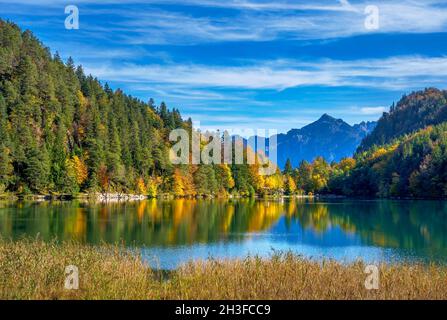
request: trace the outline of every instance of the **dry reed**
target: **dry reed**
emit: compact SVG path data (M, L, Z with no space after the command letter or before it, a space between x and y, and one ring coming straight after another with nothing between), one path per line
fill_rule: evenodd
M308 260L291 254L276 254L267 260L255 257L241 260L191 262L165 276L161 273L150 269L143 261L139 254L119 246L91 246L70 242L59 244L55 242L46 243L42 241L26 239L15 242L0 240L0 299L447 299L447 266L415 264L380 265L379 290L366 290L364 284L366 277L364 263L341 264L334 261L317 262ZM65 270L66 265L75 265L79 268L80 290L68 290L64 288Z

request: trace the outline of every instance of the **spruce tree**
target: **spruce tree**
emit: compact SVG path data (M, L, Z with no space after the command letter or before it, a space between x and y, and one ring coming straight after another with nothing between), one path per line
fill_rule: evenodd
M12 160L9 149L4 145L5 144L0 143L0 192L2 188L4 190L8 188L13 179L13 171L14 169L12 164Z
M26 154L27 158L25 164L25 178L31 191L37 193L42 193L47 191L49 186L50 160L45 146L39 148L34 145L27 150Z
M288 158L286 162L284 171L282 172L286 175L291 175L293 173L293 169L290 159Z

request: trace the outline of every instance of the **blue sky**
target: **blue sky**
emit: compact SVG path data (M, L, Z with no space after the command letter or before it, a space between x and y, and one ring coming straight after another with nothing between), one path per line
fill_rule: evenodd
M215 128L257 128L276 129L280 132L299 127L318 119L324 112L353 124L365 120L375 120L405 93L431 86L447 88L447 1L434 0L410 1L370 1L324 0L310 1L238 0L218 1L206 0L62 1L0 0L0 17L14 21L22 27L32 30L53 52L58 51L63 58L72 56L75 62L102 81L144 100L154 98L157 103L164 101L171 107L179 108L185 117L190 116L204 127ZM65 30L65 5L75 5L79 8L80 30ZM375 5L379 10L379 28L375 30L365 28L365 7Z

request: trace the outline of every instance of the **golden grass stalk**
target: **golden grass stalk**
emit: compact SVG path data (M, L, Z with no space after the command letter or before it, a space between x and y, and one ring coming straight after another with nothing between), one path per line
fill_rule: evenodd
M0 299L282 299L447 299L447 266L415 264L379 265L379 290L367 290L364 285L367 276L364 272L365 266L363 262L344 264L333 261L310 261L292 254L275 254L267 260L255 257L242 260L214 260L191 262L171 272L167 278L160 273L149 268L138 253L119 246L104 245L92 246L71 242L60 243L26 239L15 242L0 240ZM76 265L79 270L80 286L78 290L68 290L64 288L66 265Z

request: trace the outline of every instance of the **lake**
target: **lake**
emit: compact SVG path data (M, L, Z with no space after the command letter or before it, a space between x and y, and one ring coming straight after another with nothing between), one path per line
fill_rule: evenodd
M25 236L39 237L43 239L76 240L88 244L119 243L140 248L144 258L154 267L170 269L192 259L221 258L235 258L250 255L270 256L274 251L289 251L314 259L330 258L345 262L361 259L370 262L418 261L447 263L447 202L439 201L350 200L287 199L283 200L192 200L180 199L171 201L151 200L135 202L104 204L93 204L76 201L68 202L0 202L0 235L7 238L18 239Z

